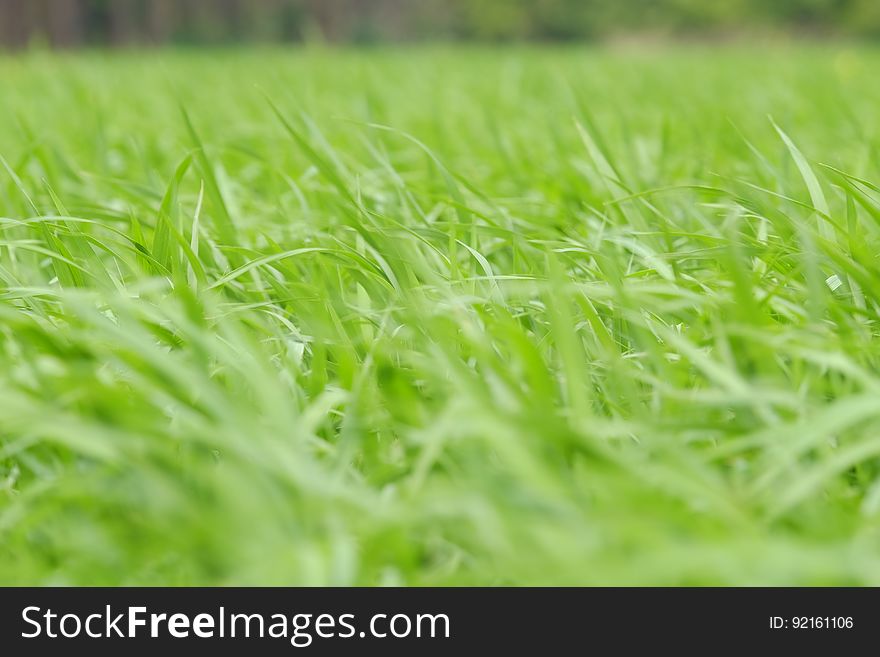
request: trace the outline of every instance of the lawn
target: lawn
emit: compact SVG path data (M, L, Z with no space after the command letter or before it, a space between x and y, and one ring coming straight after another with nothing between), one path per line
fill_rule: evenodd
M187 585L880 584L880 87L876 83L880 52L844 44L781 47L453 48L251 50L53 55L36 51L0 62L0 584Z

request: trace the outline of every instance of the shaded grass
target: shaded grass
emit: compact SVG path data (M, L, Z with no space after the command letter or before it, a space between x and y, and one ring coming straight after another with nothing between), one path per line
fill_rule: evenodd
M38 584L880 584L877 532L880 507L880 425L878 93L871 84L876 52L827 47L810 49L632 52L528 50L269 51L24 57L1 60L0 185L0 582Z

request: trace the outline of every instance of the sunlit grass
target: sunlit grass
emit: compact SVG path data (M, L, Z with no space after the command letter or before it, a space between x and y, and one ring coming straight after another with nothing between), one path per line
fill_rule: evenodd
M880 97L876 52L829 47L819 49L586 51L521 50L271 51L18 57L0 61L0 583L14 584L880 584L880 261Z

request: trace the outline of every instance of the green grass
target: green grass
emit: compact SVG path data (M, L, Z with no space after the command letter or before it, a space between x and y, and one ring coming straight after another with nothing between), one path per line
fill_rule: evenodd
M803 48L671 49L634 51L421 49L353 52L300 51L47 55L0 59L0 487L0 582L7 584L301 584L305 585L610 584L880 584L880 88L875 84L880 52L840 46Z

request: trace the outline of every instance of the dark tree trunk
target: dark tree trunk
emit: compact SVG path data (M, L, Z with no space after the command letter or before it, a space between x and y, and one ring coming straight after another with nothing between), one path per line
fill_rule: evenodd
M147 28L149 33L149 38L152 43L159 44L167 42L171 37L173 33L178 14L177 9L178 3L173 0L148 0Z
M133 0L112 0L108 3L109 7L109 39L112 44L117 45L123 45L131 41L135 34L136 23L135 16L135 8Z
M47 3L46 28L50 42L54 47L67 48L78 45L82 42L84 33L84 3L80 0L51 0Z
M306 6L322 35L328 41L338 41L343 35L346 18L346 7L348 3L341 0L306 0Z
M26 45L30 36L30 26L26 4L27 0L0 0L0 47L20 48Z
M241 0L218 0L220 19L223 25L225 33L239 40L245 34L244 15L244 10ZM259 3L251 2L251 4L261 4Z
M404 37L407 26L407 13L406 0L382 0L375 4L379 5L376 10L378 15L375 19L377 23L382 26L383 37L384 36L399 40Z

